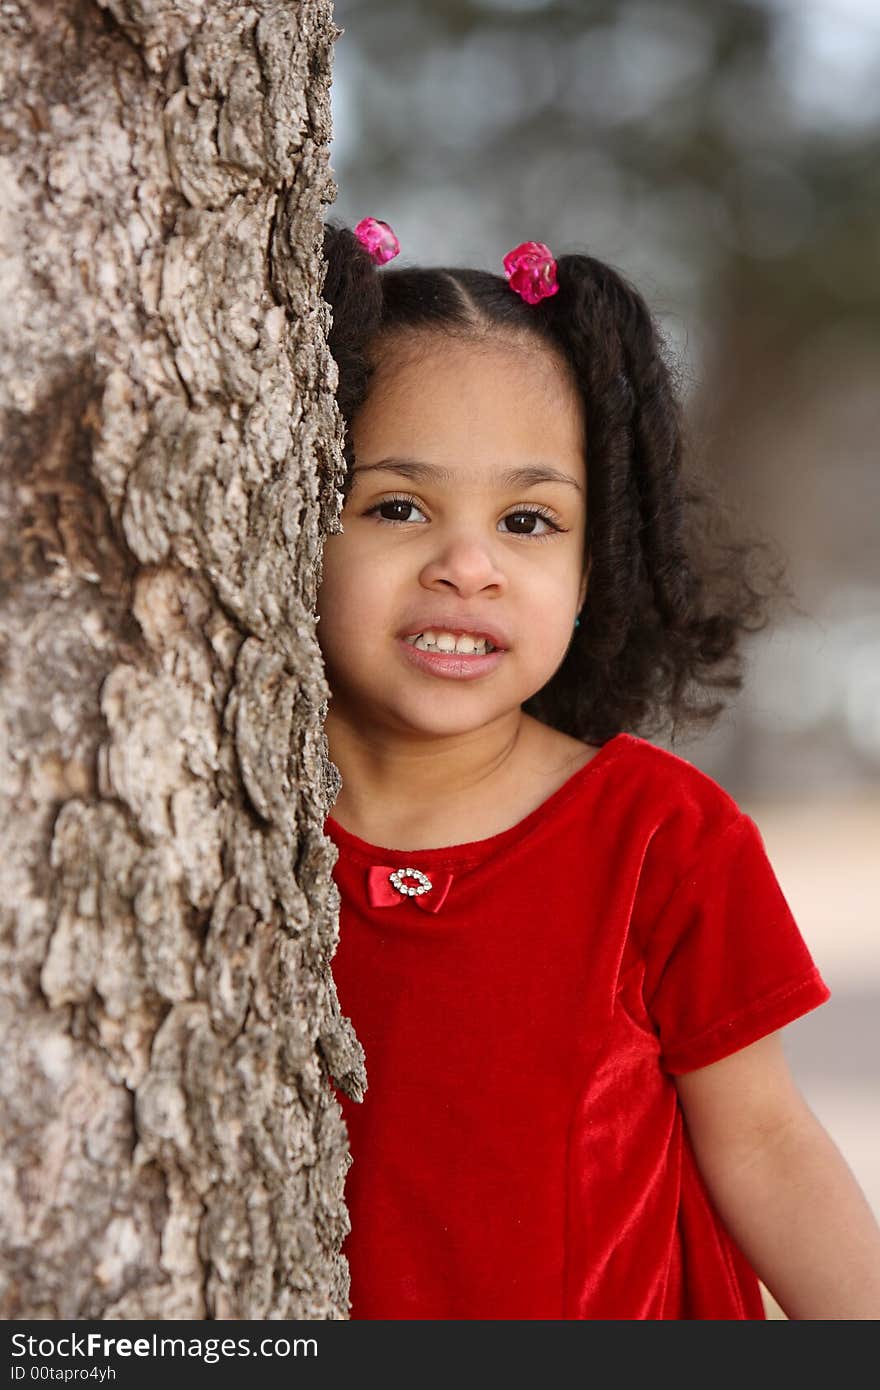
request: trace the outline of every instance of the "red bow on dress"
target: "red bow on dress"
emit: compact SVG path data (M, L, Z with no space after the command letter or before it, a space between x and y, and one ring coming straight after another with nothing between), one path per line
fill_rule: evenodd
M433 870L430 875L424 875L420 871L392 865L373 865L367 871L367 893L371 905L378 907L393 907L406 900L414 902L422 911L436 913L443 905L453 880L453 873L446 871ZM398 878L403 886L417 889L425 886L426 892L402 893L393 882L392 875Z

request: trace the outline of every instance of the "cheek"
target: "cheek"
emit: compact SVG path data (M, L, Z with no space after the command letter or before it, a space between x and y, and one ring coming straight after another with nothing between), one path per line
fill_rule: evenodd
M331 535L325 538L322 558L322 579L320 587L320 594L325 602L335 602L342 595L356 591L357 587L356 577L361 569L354 534L341 533Z
M345 543L348 538L334 535L325 542L321 582L317 593L316 610L320 617L319 636L333 642L342 641L350 645L358 643L367 637L388 606L390 592L387 570L355 554L355 546Z

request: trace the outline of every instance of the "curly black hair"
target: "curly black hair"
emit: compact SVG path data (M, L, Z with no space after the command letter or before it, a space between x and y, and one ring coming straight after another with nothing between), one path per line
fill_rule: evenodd
M640 292L616 269L585 253L557 257L558 293L532 306L512 291L504 275L467 267L377 267L351 228L330 219L324 229L325 279L322 293L333 315L328 347L338 367L337 403L345 425L346 496L353 462L351 426L376 370L376 346L421 341L434 332L468 341L542 342L569 364L584 403L587 428L587 512L585 545L591 564L586 601L565 658L549 682L522 705L523 710L549 726L597 746L624 730L644 736L712 723L724 709L724 699L703 700L702 688L737 691L743 687L741 637L766 627L773 594L792 594L784 579L785 565L766 540L729 538L729 508L705 478L684 478L686 430L679 375L668 347ZM758 552L771 558L763 583L755 583Z

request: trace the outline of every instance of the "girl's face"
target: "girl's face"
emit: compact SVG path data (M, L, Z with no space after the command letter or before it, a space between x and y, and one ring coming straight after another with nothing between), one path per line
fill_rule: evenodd
M462 734L510 714L546 684L563 661L587 587L584 554L586 515L585 427L581 400L561 365L542 347L473 346L437 338L418 356L381 359L369 396L353 421L354 470L341 518L343 532L325 538L317 627L332 696L331 711L363 733L378 726L391 733L432 736ZM466 679L414 664L402 640L410 633L451 628L496 630L504 650L485 673ZM554 471L559 477L507 479L504 474L513 470Z

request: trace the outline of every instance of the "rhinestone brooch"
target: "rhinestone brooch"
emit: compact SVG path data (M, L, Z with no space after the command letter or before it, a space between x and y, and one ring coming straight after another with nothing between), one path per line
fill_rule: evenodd
M404 896L419 896L429 891L433 886L431 881L423 872L411 867L394 870L390 873L389 878L395 889ZM416 888L408 886L401 881L405 875L413 877L422 885Z

